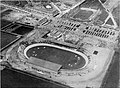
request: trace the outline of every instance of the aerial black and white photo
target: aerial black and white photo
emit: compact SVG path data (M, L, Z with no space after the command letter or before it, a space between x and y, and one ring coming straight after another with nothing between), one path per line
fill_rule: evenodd
M0 60L1 82L1 88L120 88L120 80L119 76L120 58L120 1L118 0L0 0L1 25L0 50L0 56L1 56Z

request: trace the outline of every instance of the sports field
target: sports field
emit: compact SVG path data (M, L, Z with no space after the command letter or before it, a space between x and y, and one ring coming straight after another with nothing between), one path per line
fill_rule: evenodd
M38 46L30 48L29 48L26 53L26 55L29 57L27 58L34 57L48 61L62 65L62 69L67 69L71 70L80 68L84 66L86 62L84 58L82 56L72 52L61 49L55 47L49 46Z
M79 12L74 15L73 18L84 20L88 20L89 18L93 13L92 11L80 10L79 11Z

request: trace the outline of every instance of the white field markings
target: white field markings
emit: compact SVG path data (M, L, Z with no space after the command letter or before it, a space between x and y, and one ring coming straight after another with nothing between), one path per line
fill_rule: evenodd
M61 14L62 11L52 2L51 3Z
M112 13L110 12L108 12L109 15L108 16L105 20L104 24L101 26L104 26L107 22L109 19L110 17L112 19L113 25L110 25L114 28L117 28L118 26L114 18L113 17Z
M86 8L82 7L81 10L84 10L96 12L97 10L89 8Z
M92 11L93 13L89 18L91 21L95 16L96 15L101 11L99 10L92 9L90 8L86 8L82 7L81 10Z
M71 10L72 10L86 0L82 0L76 4L72 7L71 8L64 11L62 11L64 12L57 17L60 17L65 14L69 12Z
M111 18L113 22L114 26L113 24L113 28L117 28L118 26L114 18L113 17L112 12L111 14L110 9L106 8L105 4L102 4L103 3L99 0L99 1L101 4L105 9L108 14L109 14L107 18L105 20L104 24L101 26L104 26L109 18ZM115 6L115 3L119 1L120 0L115 0L114 4ZM110 6L113 7L113 5ZM113 1L114 1L114 0L113 0Z

